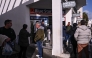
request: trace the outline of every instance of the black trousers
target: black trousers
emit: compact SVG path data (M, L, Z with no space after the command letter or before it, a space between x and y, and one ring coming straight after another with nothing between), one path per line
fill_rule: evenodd
M2 48L0 46L0 58L2 57Z
M27 47L20 46L20 47L19 57L17 58L26 58L26 55Z
M71 38L71 43L73 47L73 51L75 56L77 56L77 52L76 54L77 48L77 42L74 37L73 35Z

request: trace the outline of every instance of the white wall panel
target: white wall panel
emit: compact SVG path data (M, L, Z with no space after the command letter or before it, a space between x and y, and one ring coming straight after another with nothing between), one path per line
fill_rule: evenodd
M22 3L22 4L28 1L30 0L23 0Z
M14 4L15 0L11 0L9 7L7 11L10 11L12 8Z
M6 1L2 14L4 14L7 10L8 5L10 0L6 0Z
M1 6L1 1L3 0L0 0L0 4Z
M69 21L72 25L72 8L69 10L68 11L65 16L66 18L66 25L67 25Z
M5 1L6 0L3 0L0 8L0 15L1 15L3 8Z
M19 6L21 1L22 0L16 0L14 7L15 8Z

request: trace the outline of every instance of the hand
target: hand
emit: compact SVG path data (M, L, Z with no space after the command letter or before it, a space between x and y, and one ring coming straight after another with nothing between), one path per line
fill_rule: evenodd
M6 42L9 42L10 40L10 38L8 38L7 37Z

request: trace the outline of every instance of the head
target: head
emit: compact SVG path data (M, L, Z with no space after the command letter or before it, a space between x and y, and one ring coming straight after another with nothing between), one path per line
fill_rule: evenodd
M81 20L81 25L85 25L86 22L83 20Z
M70 22L69 21L67 25L70 26Z
M5 23L5 27L10 28L12 27L12 20L8 20L10 19L6 20L5 19L4 25Z
M36 21L36 23L38 22L40 21Z
M44 24L44 20L42 20L42 24Z
M36 28L39 28L41 25L41 23L39 22L36 23Z
M74 22L73 27L77 27L77 23L75 23Z
M27 29L27 24L23 24L23 29Z

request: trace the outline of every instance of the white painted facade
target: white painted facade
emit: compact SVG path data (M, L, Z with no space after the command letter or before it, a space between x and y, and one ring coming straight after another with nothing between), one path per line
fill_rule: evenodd
M91 18L88 22L88 26L91 27L92 23L92 19Z
M28 29L27 29L30 33L30 14L29 7L26 5L30 5L30 7L46 9L52 9L52 17L53 29L52 27L53 31L53 37L52 35L53 39L53 42L52 55L61 56L63 55L61 55L63 51L63 46L62 42L63 44L62 39L62 22L61 24L62 18L62 7L60 2L62 1L60 0L40 0L42 2L39 2L39 0L4 0L0 0L0 27L4 26L4 22L7 18L8 19L12 20L13 24L12 28L15 30L17 36L19 33L20 29L21 29L23 24L27 24L28 25ZM66 13L65 18L66 16L66 26L67 24L67 23L73 21L71 20L72 16L72 8L70 8L70 10ZM82 14L82 7L78 10L81 11Z

